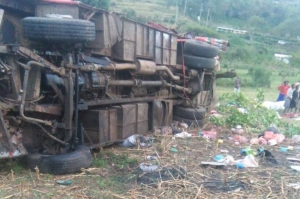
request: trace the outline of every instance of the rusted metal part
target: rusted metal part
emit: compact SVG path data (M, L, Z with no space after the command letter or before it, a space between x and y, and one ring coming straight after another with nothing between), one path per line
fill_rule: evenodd
M26 100L32 100L36 99L40 96L41 88L41 67L33 65L30 71L29 70L29 75L27 85Z
M161 24L150 21L148 21L147 24L149 26L160 30L165 32L169 32L174 34L178 34L179 33L175 30L177 29L168 28L165 26Z
M210 107L211 106L213 101L215 97L215 78L215 73L210 73L212 74L206 74L203 80L204 80L203 91L199 94L200 100L200 104L198 104L198 105L206 107Z
M169 83L165 83L165 86L173 88L180 91L184 91L188 94L190 94L194 91L190 88L186 88L181 86L175 85L173 85Z
M148 113L149 107L148 103L137 103L135 104L129 104L118 106L113 107L109 109L104 109L84 111L80 113L80 117L82 121L86 134L85 139L88 144L92 147L103 146L117 142L128 137L133 134L142 134L148 132Z
M108 84L110 86L160 86L164 85L164 82L162 81L149 81L133 80L110 80Z
M50 62L46 60L30 50L21 46L12 46L11 49L12 51L17 53L22 56L24 56L28 58L30 58L36 61L37 62L42 63L44 67L45 68L49 69L54 73L60 76L64 75L65 73L65 69L62 67L59 68L54 65Z
M154 62L145 60L140 60L139 58L136 63L136 67L135 71L132 72L133 75L153 75L156 71L156 64Z
M19 63L25 69L24 76L23 85L23 89L21 95L21 102L19 108L19 113L22 119L29 122L34 122L41 123L47 125L52 125L51 121L48 121L34 118L26 117L24 114L25 102L26 94L28 83L29 74L30 70L33 65L41 67L45 67L45 65L35 61L29 61L26 65Z
M15 149L15 148L10 139L10 136L5 123L4 120L3 115L1 109L0 112L0 127L1 139L3 147L8 149L10 151L14 151Z
M73 126L72 120L73 116L74 106L74 98L73 100L74 94L74 83L72 77L72 72L70 69L68 72L68 76L64 78L66 90L67 92L65 96L64 111L63 123L65 124L65 128L67 132L67 134L64 141L67 142L72 138Z
M155 100L153 103L153 123L154 127L159 127L169 125L172 123L173 109L173 100Z
M188 74L190 78L194 78L198 75L198 71L196 70L192 69L188 71Z
M70 145L68 143L61 140L57 138L47 131L43 126L36 122L30 122L30 123L35 125L39 127L48 137L52 139L65 146L66 146ZM24 121L28 122L27 120Z
M84 66L79 69L87 71L90 70L110 70L114 71L121 70L132 70L132 74L135 75L152 75L157 71L165 71L172 80L180 80L180 76L175 76L170 69L166 66L160 65L162 66L157 66L154 62L145 60L143 60L137 59L136 64L126 63L113 63L110 65L105 66L101 66L94 64L89 64Z
M62 109L61 105L56 105L52 104L42 105L35 104L29 103L31 104L25 104L25 111L31 111L36 112L45 113L53 115L57 115L60 116L62 111Z
M16 57L12 56L7 56L7 61L9 65L10 65L12 69L11 70L11 74L9 76L11 84L12 93L8 95L8 99L9 98L13 99L18 100L19 96L19 92L21 89L21 81L20 70L16 63L14 61Z
M53 83L53 81L48 82L50 83L50 85L58 97L59 100L62 104L64 101L64 96L61 91L55 83Z
M116 60L129 61L134 61L138 58L141 58L149 60L154 60L155 64L176 65L177 36L173 34L166 32L123 18L116 14L110 14L99 10L94 16L92 20L96 25L96 40L87 45L87 50L90 50L94 54L109 56Z
M12 116L4 116L4 119L7 120L11 120L15 122L17 124L21 124L21 120L18 120L16 117Z
M118 139L117 130L117 110L115 109L101 109L97 110L93 110L83 111L79 113L79 117L83 125L84 129L86 133L85 139L86 143L96 144L105 143L111 141L115 141Z
M166 66L157 66L156 69L158 71L164 71L168 74L171 79L177 81L175 80L180 80L180 77L179 76L175 76L170 69Z
M117 109L117 126L118 138L120 139L124 139L134 134L143 134L147 132L148 130L148 104L146 103L139 103L135 104L127 104L113 107Z
M104 66L100 66L99 69L104 70L110 70L114 71L121 70L136 70L137 66L135 64L129 63L113 63L110 65Z
M147 96L149 97L130 98L125 98L109 100L94 100L85 102L86 105L90 107L96 106L107 105L124 104L128 103L143 102L150 102L154 100L172 99L176 99L178 97L174 95L170 95L168 96L151 97Z
M0 109L0 159L7 158L17 157L22 156L27 154L27 152L22 143L22 135L20 131L15 131L11 126L10 131L8 131L7 126L3 117L2 111Z

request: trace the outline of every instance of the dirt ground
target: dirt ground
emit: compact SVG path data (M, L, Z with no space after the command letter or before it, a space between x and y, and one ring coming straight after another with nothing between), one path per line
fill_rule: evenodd
M260 167L239 169L235 166L216 167L202 166L201 161L213 161L214 156L218 154L227 155L221 151L225 150L236 159L244 158L239 151L250 145L243 145L235 146L228 138L231 134L218 133L218 138L223 140L223 144L217 144L216 140L207 140L198 135L199 130L188 131L194 135L190 138L181 139L170 136L156 136L153 146L146 148L126 148L115 145L107 148L94 151L94 159L91 167L75 174L56 176L45 174L40 174L30 171L24 167L21 160L0 161L0 198L56 198L70 198L74 199L81 198L179 198L249 198L253 199L264 198L299 198L300 191L287 186L290 183L300 182L300 173L290 168L291 163L287 161L286 157L293 157L300 158L300 151L288 139L279 146L250 146L254 151L260 148L270 151L278 162L277 165L265 158L257 158ZM159 172L142 172L139 168L140 163L149 163L159 166ZM284 153L279 151L280 146L294 146L294 149ZM56 180L71 180L72 185L57 185ZM147 156L155 156L157 160L147 160ZM245 135L249 138L255 135Z

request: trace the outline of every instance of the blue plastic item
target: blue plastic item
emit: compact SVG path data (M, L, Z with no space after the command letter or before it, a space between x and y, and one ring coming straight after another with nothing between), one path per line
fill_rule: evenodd
M236 165L238 169L243 169L244 167L243 163L237 163Z
M264 149L263 148L259 148L258 151L258 153L260 153L264 152Z
M286 147L282 147L278 150L281 152L287 152L288 149Z
M214 158L214 160L218 162L224 159L225 157L222 155L216 155Z

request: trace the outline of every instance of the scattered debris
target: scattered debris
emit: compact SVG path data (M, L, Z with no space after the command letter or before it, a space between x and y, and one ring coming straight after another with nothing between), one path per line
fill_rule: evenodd
M280 147L279 151L282 152L286 153L288 149L285 147Z
M299 188L300 190L300 182L296 182L298 183L290 183L285 186L292 187L294 189L298 190Z
M300 163L300 159L296 158L287 158L287 160L292 162L296 162Z
M288 151L289 150L293 150L295 148L292 146L287 146Z
M236 165L238 163L242 163L244 167L258 167L258 165L257 161L256 161L254 156L251 154L249 155L247 155L244 159L234 160L234 158L233 157L229 155L224 158L223 161L219 161L222 162L223 162L227 165Z
M238 162L236 165L238 169L242 169L245 168L243 163L242 162Z
M299 172L300 172L300 166L296 166L294 165L292 166L291 167L291 168Z
M223 140L222 139L218 139L217 143L220 144L224 143L223 142Z
M216 139L217 133L218 132L212 131L203 131L202 134L203 138L208 139Z
M225 163L217 162L209 162L203 161L200 163L204 166L218 166L216 167L222 166L226 166L226 164Z
M236 128L232 128L231 130L233 134L240 134L244 133L244 131L241 126L242 125L237 125Z
M146 156L146 160L157 160L158 159L157 156Z
M252 145L256 145L259 144L259 139L257 138L252 138L250 141L251 146Z
M148 164L144 163L140 163L139 168L144 172L151 172L156 170L160 167L158 165Z
M70 180L56 180L56 183L59 185L71 185L72 183L72 181Z
M218 162L223 162L225 158L223 155L216 155L214 158L215 161Z
M193 136L192 135L186 132L182 132L174 135L176 136L174 137L185 138Z
M148 147L152 146L154 138L146 137L142 135L134 134L136 135L133 135L124 140L122 144L125 147L133 147L138 145L136 144L138 144L143 147Z
M300 135L294 135L292 138L292 142L295 143L299 144L300 142Z
M220 152L224 153L228 153L230 151L226 150L222 150L221 148Z
M244 108L237 108L238 111L243 114L247 114L249 112Z
M256 161L254 156L250 154L251 155L247 155L245 158L241 160L237 160L237 162L240 162L244 164L244 167L258 167L258 165L257 161Z
M236 135L233 137L233 141L236 142L238 142L240 144L244 144L248 142L248 139L245 137L240 135Z
M258 140L258 144L263 145L267 145L267 140L266 140L262 137L261 136Z
M258 157L259 157L266 160L267 161L273 164L278 164L278 162L275 158L270 151L263 149L259 149L257 150L258 152Z
M265 101L262 103L262 107L263 106L268 109L275 110L275 111L284 110L284 101L275 102L269 101Z
M269 140L268 141L268 145L273 146L278 144L277 140L275 139L271 139Z
M181 132L178 128L173 125L169 126L165 126L158 128L156 127L154 131L154 134L167 135L171 135Z
M250 155L255 155L255 153L253 149L250 148L252 147L246 147L246 148L241 150L241 155L246 155L244 156L249 155L252 154Z
M176 153L178 152L177 148L173 147L172 148L171 146L170 151Z

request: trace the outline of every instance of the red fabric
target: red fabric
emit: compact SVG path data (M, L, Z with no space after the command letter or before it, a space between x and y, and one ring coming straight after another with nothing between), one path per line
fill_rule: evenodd
M290 87L287 85L282 84L282 85L279 86L278 89L280 92L280 94L282 94L286 95L288 90Z

